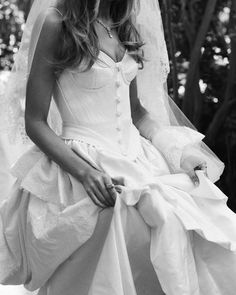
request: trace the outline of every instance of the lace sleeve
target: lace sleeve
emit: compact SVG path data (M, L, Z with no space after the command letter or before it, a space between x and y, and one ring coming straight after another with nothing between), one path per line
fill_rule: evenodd
M184 151L188 148L196 146L201 143L201 142L204 137L204 135L188 127L176 126L166 126L160 128L155 134L152 139L153 144L163 155L167 161L173 173L181 172L182 170L180 166L181 159Z

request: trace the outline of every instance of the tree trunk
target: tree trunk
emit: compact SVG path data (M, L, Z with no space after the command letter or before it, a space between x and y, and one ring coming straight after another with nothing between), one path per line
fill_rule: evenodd
M193 104L194 102L193 115L193 121L192 121L195 127L199 130L201 130L201 120L204 101L204 95L201 93L199 84L200 76L200 72L199 67L197 67L196 72L193 83L194 87L192 91L194 92L194 99Z
M217 137L217 135L220 129L224 123L226 118L232 109L233 108L236 106L236 100L232 100L228 101L225 101L216 113L212 121L207 130L205 140L204 140L206 144L212 147L215 145L215 141Z
M230 23L230 28L231 46L230 65L228 75L228 80L223 103L215 115L213 120L210 125L207 132L206 139L206 143L211 146L215 145L215 141L217 137L219 130L222 130L222 126L224 125L224 136L226 141L227 153L226 172L227 170L226 179L228 184L229 190L228 194L229 198L229 202L228 203L232 210L236 210L236 190L235 186L236 176L236 163L235 159L236 145L236 84L236 0L232 0L231 8Z
M208 0L208 2L206 5L205 12L203 17L202 22L197 35L191 54L190 63L190 67L188 73L185 91L185 96L183 104L183 110L187 117L193 122L194 112L194 96L193 94L194 84L200 82L195 80L196 76L195 76L198 69L199 64L201 56L201 48L208 30L215 8L217 1L218 0Z
M236 49L236 0L232 0L231 12L230 21L230 27L231 47L230 62L228 76L228 81L225 94L224 102L216 113L211 123L208 128L206 135L206 140L209 145L213 146L217 137L217 133L224 123L226 118L229 114L232 108L236 106Z
M229 74L227 86L225 96L225 100L227 101L233 98L234 97L231 96L235 94L236 86L236 1L234 0L232 2L231 12L230 23L230 27L231 47L231 52L230 59L229 64L230 62Z

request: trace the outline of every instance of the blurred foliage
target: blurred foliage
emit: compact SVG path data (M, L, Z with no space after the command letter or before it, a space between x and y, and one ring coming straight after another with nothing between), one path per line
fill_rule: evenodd
M207 133L209 127L225 101L227 87L229 80L229 72L232 35L236 34L235 26L230 28L231 5L234 1L224 0L217 0L215 10L210 25L201 47L201 55L197 69L199 75L196 80L200 94L197 98L200 102L201 112L198 128L202 133ZM175 61L177 69L177 92L179 96L179 106L181 108L185 99L185 87L190 67L190 61L192 50L195 44L197 34L202 23L205 10L207 5L211 1L195 0L159 0L162 5L163 19L165 20L168 13L170 18L172 33L172 37L175 43L175 57L172 56L171 64L172 72ZM235 148L236 128L231 126L235 124L235 115L233 119L226 118L232 116L229 112L224 119L214 139L214 143L210 146L226 165L225 171L218 185L230 198L231 208L236 211L236 196L235 187L236 173ZM168 84L170 93L174 99L174 84L173 77L169 75ZM168 46L170 47L170 32L166 30L167 26L165 23L166 38ZM164 9L165 6L163 1L168 1L171 3L170 12ZM192 95L193 97L197 89L192 84ZM196 104L194 96L191 100L192 105ZM235 108L232 108L231 113L235 112ZM235 91L232 95L234 97Z
M8 70L11 68L13 61L13 55L17 52L20 42L22 34L22 30L24 26L24 13L19 7L17 1L10 1L0 0L0 70Z
M203 132L205 132L217 108L224 97L225 87L227 80L227 76L229 63L230 43L230 39L228 33L228 29L230 8L230 1L223 0L217 2L216 10L202 48L202 52L203 52L200 63L200 88L201 92L204 96L204 101L203 116L202 125L199 129ZM196 0L191 8L191 12L189 12L190 18L190 25L192 26L187 29L186 25L183 21L183 14L181 8L181 0L173 0L172 3L171 13L172 17L172 27L175 38L176 46L176 58L178 70L178 82L180 99L184 98L184 88L186 81L189 64L192 43L189 42L187 35L186 30L192 35L196 34L200 25L206 4L206 1ZM172 82L169 78L169 85L170 93L172 93Z
M228 0L218 1L217 8L203 47L204 52L201 59L200 70L201 87L206 97L206 102L210 104L212 109L206 108L209 116L209 111L213 113L218 101L224 96L224 87L226 83L228 66L228 57L230 50L229 38L228 34L229 8L230 4ZM17 51L22 34L22 30L24 27L24 11L28 8L27 6L29 1L25 0L0 0L0 55L1 61L0 66L0 70L7 69L11 67L13 60L13 56ZM172 25L176 43L176 55L178 70L179 93L181 98L183 98L184 88L187 73L189 65L189 61L191 49L186 34L186 30L182 15L181 4L181 0L172 0ZM206 2L202 0L195 0L193 5L191 14L193 30L197 31L199 26ZM170 92L172 92L171 80L169 83ZM208 120L204 121L206 125Z

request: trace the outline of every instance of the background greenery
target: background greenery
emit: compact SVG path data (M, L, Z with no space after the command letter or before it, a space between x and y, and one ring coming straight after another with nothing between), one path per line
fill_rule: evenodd
M206 135L205 141L226 164L226 169L218 185L229 197L229 206L236 211L236 99L235 95L236 67L236 0L163 0L161 4L166 33L171 61L171 74L169 77L169 88L173 98L191 121L198 129Z
M235 94L236 68L236 0L160 0L164 23L165 31L171 63L171 72L168 83L171 96L197 128L206 135L205 141L226 164L226 168L222 178L217 184L229 197L229 206L236 211L236 98ZM11 69L14 54L17 52L24 27L24 23L30 7L30 0L0 0L0 71L7 71Z

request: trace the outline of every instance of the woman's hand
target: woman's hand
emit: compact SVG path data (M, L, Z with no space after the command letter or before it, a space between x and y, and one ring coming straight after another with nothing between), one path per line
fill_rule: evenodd
M201 170L204 171L204 172L207 177L207 164L205 160L202 160L202 158L196 155L192 154L193 155L188 155L182 158L180 165L183 170L189 175L193 182L196 186L199 185L199 179L196 173L197 170Z
M107 174L97 170L94 168L90 168L92 169L87 169L82 178L81 177L81 181L87 193L95 205L96 205L103 208L110 207L114 207L116 198L117 197L117 193L120 193L120 189L115 187L115 185L124 185L124 181L123 178L115 178L113 179L108 175Z

